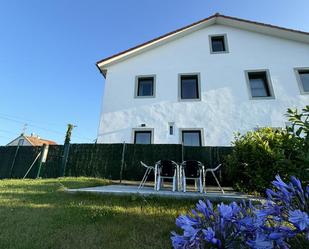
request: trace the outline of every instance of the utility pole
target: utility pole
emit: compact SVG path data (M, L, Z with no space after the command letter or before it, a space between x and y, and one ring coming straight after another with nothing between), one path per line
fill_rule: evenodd
M64 176L65 174L66 166L68 158L70 146L71 137L73 129L78 126L72 124L68 124L64 143L64 147L63 156L61 164L61 173L60 171L61 176Z

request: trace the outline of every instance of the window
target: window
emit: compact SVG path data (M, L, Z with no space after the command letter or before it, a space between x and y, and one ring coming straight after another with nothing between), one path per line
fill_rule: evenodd
M298 81L300 87L301 93L309 93L309 68L307 69L296 69Z
M209 39L210 39L210 49L211 53L223 53L228 52L227 45L227 38L225 34L223 35L211 35Z
M172 135L173 135L174 132L173 127L171 124L169 127L169 134Z
M154 97L155 87L155 77L153 76L140 76L136 78L135 96L136 97Z
M181 136L182 134L182 142L184 146L200 146L202 145L201 136L201 131L199 130L183 130Z
M20 139L18 142L18 146L22 146L24 143L24 139Z
M264 70L265 71L247 71L246 73L247 81L250 92L252 98L270 98L274 97L273 91L271 85L268 71Z
M180 75L180 87L179 85L180 91L180 99L183 100L189 100L200 99L200 90L199 75L197 74L193 74L195 75Z
M174 135L174 122L170 122L168 123L169 125L169 135Z
M140 130L141 131L134 131L134 143L137 144L151 144L152 142L152 131L148 130L146 131L145 129L144 131Z

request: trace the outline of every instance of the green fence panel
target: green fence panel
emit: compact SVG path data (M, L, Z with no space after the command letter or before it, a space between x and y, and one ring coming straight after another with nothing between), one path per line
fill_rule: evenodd
M47 161L43 164L41 173L41 177L46 178L55 178L60 176L61 160L62 160L63 152L63 145L49 145L48 154L46 160Z
M121 160L122 150L122 144L72 144L70 148L69 156L67 165L66 170L66 175L73 176L85 176L102 177L110 179L119 179L120 175Z
M129 180L140 180L145 172L145 168L140 165L140 161L142 161L148 165L154 165L158 161L164 159L168 159L173 160L177 162L181 162L181 145L161 144L148 145L134 144L127 144L125 154L125 162L124 169L123 178Z
M221 163L223 163L226 156L232 152L232 147L215 147L207 146L205 147L184 147L184 159L187 160L197 160L201 162L205 165L205 168L214 168ZM219 174L219 178L221 178L222 185L226 186L231 184L231 180L228 176L227 170L226 169L223 164L220 170L220 171L216 173ZM208 173L206 180L206 184L209 185L216 185L215 181L212 175Z
M140 164L140 160L149 165L154 165L158 160L167 159L173 160L178 163L181 163L182 157L186 160L199 160L207 167L214 167L223 161L224 157L232 151L232 147L183 147L178 144L155 144L149 145L129 144L125 144L124 161L122 175L122 179L127 180L140 180L146 170ZM111 179L120 179L121 175L121 171L123 144L71 144L65 174L67 176L86 176L99 177ZM40 147L20 146L12 173L13 178L22 178L33 161L40 151ZM41 177L48 178L60 176L60 171L63 154L63 145L50 145L46 162L42 166ZM0 147L0 178L10 178L10 169L17 147L13 146L7 147ZM38 166L37 162L33 167L28 176L30 178L36 177ZM221 177L224 178L224 182L229 183L230 180L224 168L220 172ZM212 179L207 179L208 183L212 183Z
M40 151L40 147L24 146L16 147L18 146L9 146L5 147L0 147L0 179L7 178L23 178L26 173L37 156ZM37 161L29 172L27 176L29 178L35 178L38 168ZM15 155L16 155L15 162L14 159ZM14 165L12 165L13 161L14 161Z
M13 146L11 147L0 147L0 179L6 178L10 178L10 170L16 150L17 147L13 147Z
M27 175L27 178L34 178L37 176L38 168L38 158L40 151L41 147L24 146L20 146L12 172L12 178L23 178L28 170L30 169L30 170Z

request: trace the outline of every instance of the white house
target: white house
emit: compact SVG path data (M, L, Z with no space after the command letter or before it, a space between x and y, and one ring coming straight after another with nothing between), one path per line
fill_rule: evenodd
M56 145L56 142L49 140L43 139L38 136L34 134L31 134L31 136L28 136L24 134L21 134L21 135L14 139L5 146L42 146L43 144L50 145Z
M97 66L105 78L103 105L98 133L98 143L151 143L162 144L171 143L176 144L182 142L186 145L221 146L230 145L236 131L243 133L258 127L285 127L285 115L287 108L301 108L309 104L309 33L217 14L97 62Z

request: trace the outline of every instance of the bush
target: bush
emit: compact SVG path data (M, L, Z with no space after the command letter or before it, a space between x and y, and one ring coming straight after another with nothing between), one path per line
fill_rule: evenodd
M287 114L292 125L286 129L261 128L255 131L251 131L244 135L237 134L235 137L233 152L226 158L227 170L233 182L233 187L238 190L248 192L254 192L256 191L261 193L268 187L271 180L275 175L279 174L285 179L292 175L294 175L304 181L308 181L309 177L309 122L308 118L309 114L309 105L299 114L296 110L289 109Z

